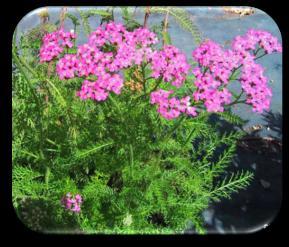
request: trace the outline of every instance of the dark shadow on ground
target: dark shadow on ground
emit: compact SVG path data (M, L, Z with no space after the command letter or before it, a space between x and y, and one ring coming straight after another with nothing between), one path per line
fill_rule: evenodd
M236 156L228 170L230 172L234 172L240 170L248 170L254 172L254 179L247 189L233 195L231 200L224 199L221 202L212 204L208 209L203 212L203 215L208 233L245 233L249 231L255 231L267 226L275 218L279 211L281 205L282 195L282 115L277 113L269 112L262 115L271 131L274 135L269 134L264 138L260 138L259 134L259 130L253 132L244 137L244 141L240 142L238 146ZM229 124L214 116L212 121L221 123L221 132L233 130L234 126Z
M266 121L268 126L277 136L280 141L282 138L282 114L278 113L274 113L271 111L266 113L262 116L265 121ZM270 137L273 137L271 134Z

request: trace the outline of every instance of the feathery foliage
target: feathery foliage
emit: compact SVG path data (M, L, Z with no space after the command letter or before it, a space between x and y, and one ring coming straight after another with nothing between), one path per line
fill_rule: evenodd
M182 233L192 223L199 234L205 233L201 213L211 202L218 201L222 198L230 198L231 194L247 187L253 176L250 172L239 172L224 179L221 178L234 156L237 141L242 135L238 132L220 134L217 126L208 121L210 113L203 113L194 118L189 117L171 121L161 118L150 103L144 92L131 91L129 87L124 87L122 94L117 97L113 94L106 102L81 101L74 94L81 84L81 79L71 79L63 82L52 72L48 77L49 65L39 64L34 45L39 43L43 34L37 36L33 42L27 42L27 34L23 34L19 42L13 44L13 163L12 167L13 175L13 203L18 216L27 211L26 217L20 216L21 220L30 228L45 231L63 231L93 233L142 234L155 234ZM164 13L168 11L186 31L190 31L199 43L199 33L184 9L173 8L151 7L151 13ZM68 192L83 195L83 204L79 216L67 211L61 204L61 198ZM113 17L112 11L92 10L87 12L80 11L81 22L85 31L90 33L88 18L93 15L98 15L107 20ZM128 28L136 28L139 24L134 20L130 8L122 8L123 19ZM243 123L238 117L228 113L221 113L224 119L235 124ZM36 207L50 215L33 217L33 212L28 210ZM130 70L125 71L125 80L134 79L131 75L140 69L136 66ZM149 80L145 82L148 91L154 87L155 81ZM77 26L80 22L73 15L65 15ZM145 69L143 74L145 78L149 69ZM37 227L32 223L37 221Z
M172 16L182 29L191 33L193 37L196 44L200 44L202 39L202 36L199 30L195 24L191 19L190 15L187 11L186 9L178 7L159 7L155 6L157 7L151 7L150 11L152 12L150 13L159 13L164 14L169 13L170 16Z

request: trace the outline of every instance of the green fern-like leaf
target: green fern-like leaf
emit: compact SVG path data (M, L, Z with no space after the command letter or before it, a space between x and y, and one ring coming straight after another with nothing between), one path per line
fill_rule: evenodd
M91 28L89 23L88 18L94 16L99 16L104 20L109 20L113 19L113 17L112 12L106 11L107 10L95 9L91 9L86 11L78 10L78 11L80 15L83 27L86 34L87 35L89 35L91 32Z
M94 147L84 150L78 151L75 157L77 159L83 158L94 153L99 150L105 147L109 146L113 144L113 142L109 142L104 144L94 146Z
M223 111L225 112L221 112L215 113L225 120L232 124L241 125L243 125L245 122L242 118L237 115L233 113L228 111Z
M231 194L247 187L250 183L250 182L253 178L253 173L252 173L248 171L244 172L243 171L239 172L234 173L233 172L229 178L227 177L224 179L213 188L209 194L210 197L212 201L214 201L219 202L221 198L226 198L230 199L231 198Z
M70 13L66 13L65 16L65 17L70 19L75 26L81 25L80 24L80 23L77 17L74 15Z
M223 172L223 171L232 161L232 159L235 153L236 147L236 145L232 145L220 155L218 161L214 164L212 165L211 170L212 174L215 176L216 176Z
M88 18L85 11L79 10L78 11L80 15L81 20L84 31L85 31L86 35L89 35L91 33L91 29L88 21Z
M190 32L192 35L196 44L200 44L202 40L202 36L196 25L195 25L191 19L189 14L185 9L174 7L153 7L149 10L153 13L160 13L165 14L168 12L176 21L184 30Z
M36 180L37 178L42 177L42 175L28 167L18 166L20 165L15 165L14 167L13 165L12 176L12 193L13 203L16 208L18 205L18 200L21 199L29 197L30 198L39 198L41 197L41 193L45 186L44 184L37 181Z
M97 15L103 17L110 17L113 15L109 12L104 10L95 9L91 9L85 12L86 14L86 16L87 18L93 16Z
M120 7L121 10L122 18L127 29L127 30L132 31L136 28L140 27L142 25L136 21L133 16L133 12L131 7L125 7L124 6Z

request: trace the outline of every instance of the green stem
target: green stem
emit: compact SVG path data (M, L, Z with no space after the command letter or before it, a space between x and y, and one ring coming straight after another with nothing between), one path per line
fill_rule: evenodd
M183 115L183 117L182 115L176 123L175 123L173 127L162 139L165 140L171 136L176 129L180 127L181 123L187 118Z
M115 143L112 141L110 142L109 142L99 146L97 146L89 150L86 150L77 154L75 157L78 159L79 159L91 154L92 153L96 152L98 150L103 148L107 146L113 145Z
M236 101L240 99L244 92L244 89L242 87L240 94L236 97Z
M141 65L142 74L143 80L142 82L144 91L144 96L146 96L146 85L145 70L145 66L147 65Z
M263 54L255 58L254 60L256 60L268 54L266 53Z
M247 101L245 100L238 101L240 100L238 99L240 99L244 92L244 90L242 89L240 94L236 97L235 96L235 100L229 104L225 105L227 106L231 106L234 105L238 103L243 103Z
M151 76L147 78L144 80L148 80L153 79L155 78Z
M180 117L178 121L174 124L173 128L162 138L161 137L161 141L166 141L173 133L181 124L186 118L187 117L183 116L181 117ZM160 151L157 157L157 164L159 164L160 163L163 152L163 150L160 150Z
M158 77L160 78L158 79L156 84L154 88L149 92L149 94L156 90L161 83L162 81L162 77Z
M77 29L76 31L77 26L78 25L74 24L74 31L76 34ZM74 48L76 45L76 39L74 39L73 43L74 41Z
M24 78L27 82L29 87L31 90L33 96L35 100L35 104L36 103L38 108L40 109L40 102L35 92L34 93L34 89L28 77L28 76L25 71L21 65L20 60L19 62L19 58L16 54L15 50L12 51L12 56L17 66L21 73L24 77Z
M134 160L133 149L131 143L129 146L130 151L129 149L130 153L130 164L131 172L130 170L131 176L132 178L133 176L133 172Z
M37 73L26 63L26 61L19 56L18 59L19 62L30 72L33 76L34 77L38 78L39 77Z
M189 142L192 135L195 131L195 129L192 129L186 140L184 144L184 146Z
M141 95L136 98L137 100L143 97L145 97L149 95L158 88L158 87L161 83L162 81L162 77L160 77L157 81L157 82L154 88L147 93L145 93Z
M46 188L48 191L49 185L49 179L51 171L49 167L47 165L45 173L45 180Z
M226 108L228 106L230 106L241 103L246 104L246 100L239 100L241 101L236 101L231 103L227 105L226 104Z
M243 66L242 63L241 65L234 69L233 70L231 76L229 78L229 82L233 77L233 76L237 70ZM254 60L260 59L262 57L266 55L267 55L266 51L265 53L259 56L254 58ZM255 57L257 54L261 49L262 48L258 48L254 53Z
M236 71L244 65L241 65L237 67L238 68L233 69L232 73L229 78L228 81L231 81Z
M166 12L163 23L164 23L163 28L163 33L167 33L168 24L169 12L170 11L166 11ZM166 42L165 43L165 38L164 37L165 37L163 34L163 39L162 42L163 46L164 46Z
M255 57L261 49L260 47L255 51L253 53Z

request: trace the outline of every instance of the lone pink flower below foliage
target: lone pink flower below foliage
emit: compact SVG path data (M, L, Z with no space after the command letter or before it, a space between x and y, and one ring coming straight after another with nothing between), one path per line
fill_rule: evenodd
M81 207L80 207L83 201L82 197L78 193L74 198L70 192L66 194L61 200L62 205L68 210L73 212L78 213L81 211Z

